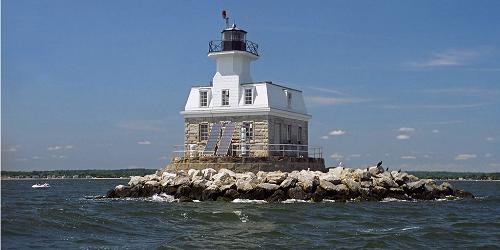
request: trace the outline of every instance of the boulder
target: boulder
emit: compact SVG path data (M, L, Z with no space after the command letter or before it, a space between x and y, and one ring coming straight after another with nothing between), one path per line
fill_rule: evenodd
M206 201L209 200L215 201L220 195L220 191L219 187L215 185L212 185L203 190L202 195L202 200Z
M381 186L376 186L371 189L372 191L373 196L379 200L384 199L388 191L387 189Z
M278 189L279 189L280 186L275 184L267 183L261 183L257 185L258 188L262 188L263 189L267 191L265 192L273 192Z
M284 189L289 189L287 188L295 187L295 185L297 181L297 179L291 177L287 177L282 183L281 181L280 187Z
M253 189L257 186L257 183L255 179L238 179L236 182L236 186L238 191L241 192L247 192Z
M181 196L188 197L189 197L191 192L191 190L190 186L186 185L183 185L181 186L177 189L175 197L178 198L183 197Z
M335 185L333 190L332 191L334 196L336 200L338 199L347 200L350 192L348 187L344 184L338 184L340 185Z
M139 176L131 176L131 178L129 182L128 183L129 186L134 186L141 185L147 180L143 177Z
M215 169L211 168L207 168L202 170L201 170L203 178L207 180L210 180L211 179L213 175L217 174L217 171Z
M347 179L349 180L346 180L344 184L348 187L349 190L355 193L360 192L358 191L362 188L359 182L357 182L351 179Z
M438 191L443 195L453 195L453 189L452 185L447 182L443 182L442 184L437 187Z
M219 170L218 173L225 173L229 175L230 177L235 178L236 178L236 173L228 169L223 168Z
M202 174L200 170L193 169L189 169L188 172L188 176L192 181L194 180L203 178Z
M229 189L225 191L224 196L226 198L230 200L233 200L239 198L240 194L239 192L233 189Z
M302 170L299 175L298 178L298 185L302 187L303 190L307 193L312 193L319 184L319 177L315 175L315 174L308 171Z
M156 181L160 181L161 178L159 178L161 177L155 174L151 174L149 175L145 175L143 178L146 180L144 181L149 181L151 180Z
M398 187L399 186L392 178L392 177L389 172L383 172L385 173L378 174L377 177L372 178L374 187L375 186L378 186L386 188Z
M267 172L262 171L258 171L256 175L258 180L260 181L258 182L264 182L266 178L267 174Z
M371 168L370 166L368 170L371 176L375 175L380 174L386 171L384 169L382 166L372 166Z
M475 197L472 194L472 193L464 191L465 190L455 190L454 193L455 196L460 198L467 199L472 199Z
M288 176L288 174L286 172L284 173L280 171L276 171L274 172L270 172L266 175L265 182L272 184L275 184L280 185Z
M227 172L223 171L221 172L216 174L212 176L213 184L214 184L220 187L224 185L228 185L229 184L234 183L234 178L230 176L231 175Z
M297 186L298 187L290 188L287 192L288 196L290 199L305 200L306 198L306 194L302 188Z
M234 182L226 185L224 185L220 187L221 192L224 192L229 189L236 189L236 185Z
M341 178L331 173L324 173L320 175L319 178L320 182L322 180L330 182L335 185L341 184Z
M269 202L281 202L286 200L287 198L287 194L283 191L284 190L278 189L267 199L265 199Z
M179 175L175 176L172 182L173 187L174 186L189 185L191 181L190 180L188 176L184 175Z
M335 185L332 183L328 181L324 180L320 180L320 182L319 187L320 187L324 190L328 192L330 192L335 190Z
M148 180L150 181L146 181L144 185L156 186L160 186L160 183L158 181L154 180Z
M340 178L343 174L344 170L345 171L344 167L337 167L333 168L329 168L329 169L328 173L340 179Z
M353 178L354 176L355 180L360 181L358 182L370 180L371 175L369 171L358 169L356 169L353 173Z

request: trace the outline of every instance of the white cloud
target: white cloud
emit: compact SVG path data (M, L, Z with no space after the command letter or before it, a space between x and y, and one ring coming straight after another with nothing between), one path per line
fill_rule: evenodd
M484 139L487 141L494 141L494 138L492 137L488 137Z
M483 157L488 158L492 156L492 154L491 153L487 153L483 155L485 156Z
M52 158L57 159L65 159L68 157L64 155L51 155Z
M350 154L349 157L354 158L358 158L362 156L361 154Z
M346 134L346 131L344 130L340 130L341 129L337 130L334 130L329 133L329 135L336 136L338 136Z
M401 134L397 136L396 139L401 140L405 140L410 139L410 136L409 135Z
M311 89L321 92L325 92L334 94L339 95L346 96L348 95L340 91L332 89L325 88L319 87L308 87Z
M408 64L415 68L435 68L440 67L455 66L464 65L469 63L478 57L479 57L479 53L477 51L462 49L459 50L455 49L452 49L433 54L429 59L418 62L412 62Z
M75 147L72 145L54 145L56 146L51 146L47 147L47 150L50 151L54 151L66 149L72 149Z
M404 132L414 132L415 130L415 128L406 127L402 127L397 131Z
M305 98L307 102L313 105L340 105L353 104L367 102L370 100L359 98L345 98L333 97L313 96L306 96L306 98Z
M456 156L455 159L456 160L468 160L476 158L478 156L475 154L460 154Z
M337 160L343 159L344 157L344 156L338 153L332 153L334 154L330 155L331 158Z
M326 135L324 136L319 137L324 140L329 139L329 136Z
M441 132L437 129L434 129L433 128L432 133L438 133Z
M149 145L152 143L150 141L146 140L142 141L138 141L137 144L142 145Z
M416 156L406 155L405 156L401 156L401 159L416 159Z

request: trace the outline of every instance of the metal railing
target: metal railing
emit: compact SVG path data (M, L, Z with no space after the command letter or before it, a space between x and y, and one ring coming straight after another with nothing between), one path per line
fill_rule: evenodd
M244 44L245 48L240 51L245 51L255 55L259 57L258 50L258 44L255 43L249 40L244 41L246 42L241 42ZM209 53L214 52L219 52L226 51L224 48L223 42L222 40L214 40L209 42ZM229 41L223 41L225 42L231 42ZM230 49L228 50L232 50L234 49Z
M322 149L321 147L309 147L308 145L296 144L275 144L253 143L242 144L238 143L231 143L231 155L239 157L267 157L274 156L306 158L306 157L313 158L323 158ZM198 157L203 155L203 149L196 148L194 149L190 148L186 145L175 145L173 152L174 156L182 156L188 158Z

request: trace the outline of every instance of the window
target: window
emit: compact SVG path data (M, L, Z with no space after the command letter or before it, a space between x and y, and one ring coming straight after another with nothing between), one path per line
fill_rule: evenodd
M222 89L222 106L229 106L229 91L228 89L224 89L223 91Z
M289 91L286 92L287 100L287 107L290 108L291 108L292 100L292 93Z
M287 139L288 143L291 143L292 134L292 130L291 125L287 125Z
M248 88L244 90L245 104L252 104L253 102L253 89L249 88Z
M207 107L208 105L208 91L204 90L206 91L200 91L200 107Z
M199 141L203 141L208 140L209 133L208 128L209 125L206 123L201 123L203 124L199 124Z
M252 137L254 136L253 129L253 123L251 122L243 122L243 128L245 128L246 134L246 135L247 140L251 140L255 139Z
M297 138L298 144L301 144L302 140L302 127L298 127L298 131Z

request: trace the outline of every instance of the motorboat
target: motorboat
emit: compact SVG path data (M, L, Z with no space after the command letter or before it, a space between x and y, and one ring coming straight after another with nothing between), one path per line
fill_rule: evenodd
M32 184L32 188L37 188L39 189L44 188L48 188L51 186L47 183L42 184L38 183L33 185Z

